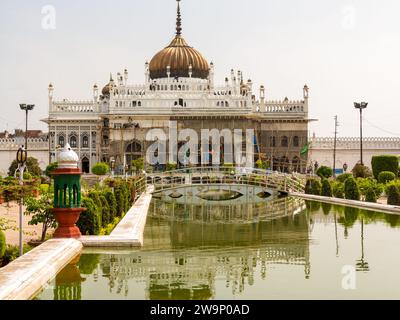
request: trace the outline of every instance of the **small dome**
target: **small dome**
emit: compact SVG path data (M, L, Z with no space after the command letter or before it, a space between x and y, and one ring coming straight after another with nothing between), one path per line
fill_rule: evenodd
M67 143L64 148L64 149L59 152L57 162L58 160L58 168L77 168L78 166L79 158L76 152L72 150L71 146Z
M108 84L104 86L104 88L102 90L102 95L105 96L109 96L111 91L111 89L115 88L116 86L112 77L112 75L110 75L110 80Z

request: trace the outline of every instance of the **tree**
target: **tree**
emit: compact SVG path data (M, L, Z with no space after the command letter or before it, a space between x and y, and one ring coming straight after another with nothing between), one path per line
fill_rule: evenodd
M382 155L380 156L376 156L372 157L371 166L372 164L373 173L376 179L378 179L379 174L383 171L387 171L391 172L395 174L395 176L398 176L399 168L399 159L397 156L391 155Z
M110 209L110 218L109 216L110 222L113 222L115 217L117 216L117 202L116 198L114 194L111 190L109 190L105 192L105 197L109 205Z
M100 194L99 198L100 198L101 203L102 207L102 226L105 227L110 223L113 221L110 218L110 207L108 202L104 194Z
M332 188L328 179L322 179L322 188L321 195L327 197L332 197Z
M321 178L329 178L333 176L333 170L330 168L326 166L322 166L317 170L316 174Z
M110 170L110 168L108 164L103 162L102 162L95 164L92 168L93 175L94 174L99 176L103 176L107 174Z
M377 202L377 195L375 193L374 189L371 187L367 189L365 199L366 202L375 203Z
M98 235L100 231L101 223L100 214L98 213L98 209L92 199L84 197L82 200L82 207L86 208L86 210L80 214L80 217L77 223L77 225L83 235Z
M400 205L400 191L398 187L395 183L391 183L387 186L386 190L387 198L388 196L387 203L389 205L396 205L396 206Z
M2 258L6 250L6 238L4 233L1 229L0 232L0 259ZM1 267L1 263L0 265Z
M306 194L317 195L321 195L322 189L321 183L319 179L311 178L307 180L305 188L305 192Z
M356 181L354 178L350 178L345 181L344 188L345 194L345 198L349 200L360 200L360 191Z
M26 165L27 165L27 170L32 176L39 177L43 174L42 170L39 165L39 163L37 159L32 157L28 157ZM17 171L18 165L17 160L14 160L11 164L8 171L8 175L10 176L14 176L16 169Z
M345 198L344 191L344 183L338 181L334 181L332 185L332 190L333 196L340 199L344 199Z
M383 171L379 173L378 178L379 183L385 184L396 179L396 175L392 172L388 171Z
M41 241L45 241L46 236L48 228L56 228L57 224L52 211L53 206L52 193L48 191L41 194L40 198L28 197L25 202L26 206L25 215L31 216L31 220L28 225L37 225L42 224L42 228Z
M135 168L136 172L138 172L144 170L145 162L143 157L137 159L132 161L132 167Z
M372 173L370 169L366 166L363 165L359 163L355 165L352 171L354 177L357 178L367 178L372 177Z
M44 174L45 173L46 176L51 178L51 172L57 169L58 167L58 163L56 162L54 162L50 164L46 167Z

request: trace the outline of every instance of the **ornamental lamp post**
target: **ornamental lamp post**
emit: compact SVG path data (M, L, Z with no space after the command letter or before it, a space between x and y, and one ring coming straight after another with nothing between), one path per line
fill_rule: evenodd
M25 130L25 150L28 150L27 142L28 138L28 112L33 110L35 106L36 105L30 104L20 104L20 109L26 112L25 125L26 123Z
M64 149L59 152L57 161L59 166L50 174L54 177L54 208L52 209L55 218L58 223L58 227L53 236L55 238L77 238L81 237L81 233L76 224L79 219L80 214L87 209L81 207L81 177L82 173L78 166L79 160L79 158L67 142Z
M366 109L368 105L368 103L364 102L359 103L355 102L354 105L354 107L360 111L360 159L361 165L364 165L363 158L363 135L362 118L362 113L363 109Z
M22 189L23 185L23 178L24 172L26 168L27 158L27 152L25 148L21 147L20 147L17 152L16 159L18 166L17 171L16 169L15 175L15 177L18 171L19 173L19 184ZM19 202L19 256L23 256L23 231L22 233L23 225L23 198L22 196Z
M343 167L344 173L347 173L348 167L347 163L344 163Z

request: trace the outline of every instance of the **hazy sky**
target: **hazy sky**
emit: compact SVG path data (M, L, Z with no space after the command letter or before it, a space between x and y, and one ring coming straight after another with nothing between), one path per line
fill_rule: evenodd
M358 136L358 116L352 102L365 100L370 103L365 116L365 136L400 136L399 120L400 86L400 1L396 0L196 0L182 0L183 32L185 39L209 60L215 62L217 83L222 84L232 68L243 71L246 79L251 78L257 87L265 84L268 99L277 100L285 98L301 99L304 83L310 87L310 117L319 120L311 125L310 132L322 136L332 136L334 129L333 116L338 115L341 124L339 136ZM176 7L174 0L0 0L0 99L1 103L0 130L22 127L25 119L17 104L24 102L37 104L29 128L47 129L39 120L46 116L48 108L47 87L51 81L55 87L55 97L83 100L92 99L92 85L97 82L101 87L108 82L110 71L114 74L128 67L131 82L144 83L144 63L169 43L174 34ZM42 8L46 5L53 5L56 11L56 29L42 29Z

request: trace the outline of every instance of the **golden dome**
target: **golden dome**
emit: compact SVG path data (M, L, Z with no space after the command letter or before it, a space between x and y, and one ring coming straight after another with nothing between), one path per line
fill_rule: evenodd
M170 77L174 78L177 77L189 77L189 73L190 65L192 68L192 77L195 78L207 79L209 74L210 67L206 59L196 50L188 45L184 39L179 35L177 35L170 44L170 45L155 55L150 63L150 79L167 78L167 68L170 67Z
M195 78L207 79L209 74L210 67L206 59L196 50L188 45L181 35L182 28L181 25L181 18L179 0L178 0L178 4L176 28L176 36L169 45L154 56L151 61L149 67L151 79L163 78L167 78L167 68L169 68L170 76L171 78L180 77L189 77L190 68L191 66L192 77Z
M105 96L109 96L110 94L111 89L116 87L116 86L112 77L112 75L110 75L110 80L108 84L104 86L104 88L102 90L102 95Z

